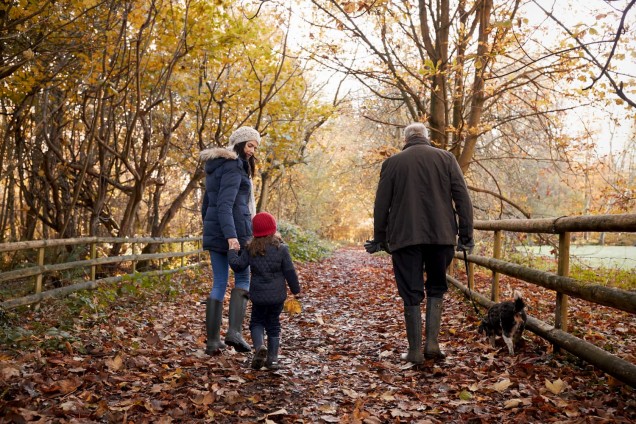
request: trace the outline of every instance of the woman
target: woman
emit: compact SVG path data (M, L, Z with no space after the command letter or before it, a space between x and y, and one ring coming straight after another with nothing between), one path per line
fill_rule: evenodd
M260 133L251 127L240 127L230 135L228 148L210 148L201 152L200 157L205 162L206 188L202 203L203 231L203 249L210 251L213 275L213 285L206 305L206 353L210 355L217 353L227 344L242 352L250 352L250 347L242 336L242 324L247 306L250 277L249 267L240 272L235 272L235 287L230 291L229 322L224 344L220 339L220 328L222 320L223 301L229 277L228 249L242 249L252 235L251 217L255 214L254 199L251 180L254 174L255 161L254 153L260 142Z

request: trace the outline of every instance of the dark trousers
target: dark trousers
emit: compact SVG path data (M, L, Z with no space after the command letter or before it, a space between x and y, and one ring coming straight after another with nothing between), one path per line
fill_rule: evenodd
M279 337L281 332L280 317L284 305L283 303L272 305L258 305L252 303L252 307L250 323L250 330L252 330L259 327L264 328L268 337Z
M432 298L441 298L448 289L446 278L446 272L454 256L454 245L413 245L391 252L395 278L399 294L403 300L405 306L413 306L421 304L424 297L424 291L426 291L426 296ZM426 275L426 281L424 281L424 271Z

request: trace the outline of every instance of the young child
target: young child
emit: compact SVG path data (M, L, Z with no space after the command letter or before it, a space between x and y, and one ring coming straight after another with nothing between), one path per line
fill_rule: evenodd
M253 238L239 254L237 250L229 250L228 255L229 264L235 272L243 270L249 265L251 270L251 278L249 294L252 305L250 325L251 336L255 351L251 364L252 369L259 369L265 366L269 369L278 369L278 354L281 328L280 317L287 295L287 285L297 299L300 293L299 281L287 246L282 240L278 233L275 219L270 213L260 212L253 217ZM267 332L267 348L264 344L264 337Z

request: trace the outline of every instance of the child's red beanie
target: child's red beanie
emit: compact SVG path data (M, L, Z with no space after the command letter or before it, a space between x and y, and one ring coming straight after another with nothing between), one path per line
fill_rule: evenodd
M274 217L270 214L266 212L259 212L254 216L252 221L253 225L253 233L254 237L262 237L275 234L277 229L276 221Z

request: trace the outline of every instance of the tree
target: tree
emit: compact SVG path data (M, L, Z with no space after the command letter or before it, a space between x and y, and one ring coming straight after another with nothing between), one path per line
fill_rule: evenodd
M376 97L395 104L395 114L366 116L383 125L402 127L412 121L428 121L434 145L452 151L470 181L482 181L486 186L471 185L474 190L492 196L509 212L528 216L528 210L507 196L492 178L496 176L483 154L488 150L483 148L501 136L509 139L511 145L521 146L517 153L518 157L536 161L546 157L567 161L560 143L567 138L554 139L562 125L560 114L575 107L560 99L577 96L574 90L567 91L562 82L588 67L582 59L581 46L572 46L545 37L541 26L531 23L526 5L518 1L494 2L487 0L471 3L463 1L411 2L312 0L317 14L314 39L324 53L313 56L324 65L357 79ZM529 139L533 145L541 142L550 154L533 157L526 145ZM336 38L343 33L350 34L354 47L338 44ZM519 128L525 128L531 139L519 134ZM551 45L544 40L555 41Z

